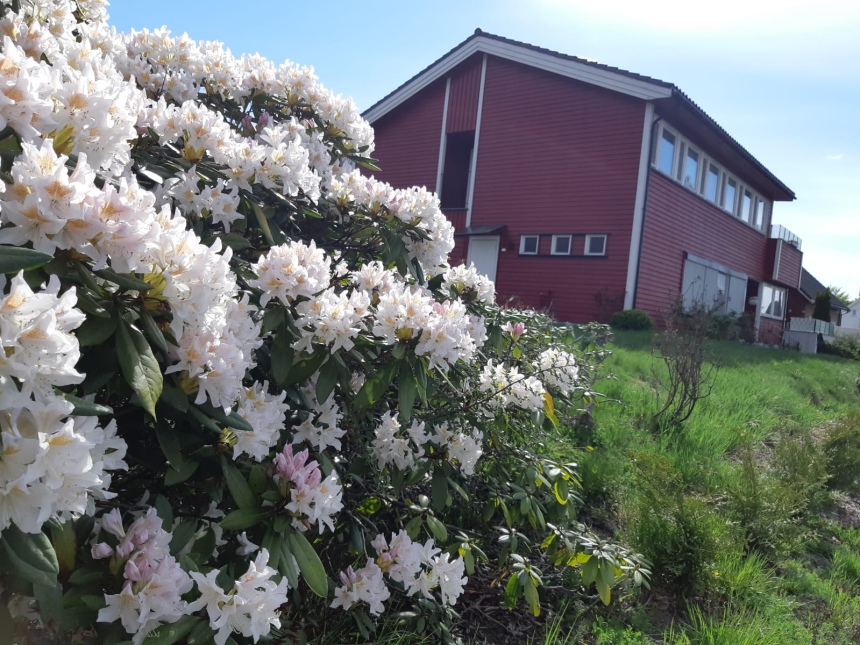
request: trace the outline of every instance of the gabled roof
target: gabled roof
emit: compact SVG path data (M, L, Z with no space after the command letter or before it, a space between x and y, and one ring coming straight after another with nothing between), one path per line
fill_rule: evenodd
M802 269L799 290L801 294L810 302L814 302L816 295L826 290L826 287L811 274L806 269ZM831 308L847 311L850 309L834 296L831 294Z
M737 156L746 170L760 183L766 183L770 190L766 191L773 199L787 201L795 199L795 194L674 84L586 59L557 52L492 34L476 29L474 34L366 110L363 115L371 124L438 79L443 77L455 67L476 53L489 54L602 87L647 101L654 101L657 107L683 122L698 124L711 131L723 145L725 153Z

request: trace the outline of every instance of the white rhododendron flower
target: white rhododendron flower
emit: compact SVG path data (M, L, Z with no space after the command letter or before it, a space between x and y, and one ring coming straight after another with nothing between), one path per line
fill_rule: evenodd
M285 508L293 514L292 525L300 531L306 531L309 525L316 523L321 534L326 526L330 529L334 530L334 517L343 509L342 498L342 490L334 471L324 478L317 462L308 460L308 450L293 453L292 445L286 445L282 453L276 456L273 464L275 476L284 493L288 493L290 499Z
M302 242L293 242L272 248L267 255L261 257L254 267L257 276L257 280L251 280L249 284L264 291L259 301L263 307L273 298L288 306L298 297L310 298L328 286L331 278L331 259L312 241L307 245Z
M277 443L285 426L285 416L290 407L285 401L286 393L282 391L279 395L268 394L268 382L262 382L245 389L235 405L235 412L252 426L252 431L235 429L236 442L233 454L234 460L242 453L249 455L257 461L262 461Z
M542 380L550 386L555 388L565 395L571 393L579 384L579 371L575 355L560 349L550 348L541 353L533 366L536 370L540 371Z
M120 594L105 594L106 606L98 612L98 622L112 622L119 620L136 645L140 645L149 633L161 625L178 621L185 614L180 596L192 588L192 580L168 551L172 535L162 529L162 523L152 507L147 512L133 522L127 531L123 531L118 508L110 512L110 519L102 522L102 528L121 539L113 550L104 543L93 546L93 558L109 558L118 563L122 563L124 583Z
M279 608L287 602L288 583L284 577L276 583L270 579L278 573L268 565L269 553L263 548L254 561L250 562L247 572L235 581L234 587L226 593L216 582L218 570L212 570L207 576L194 571L190 574L201 594L200 598L188 605L187 611L194 612L205 607L209 618L210 626L216 633L212 640L218 645L224 645L233 631L253 639L255 643L270 632L272 627L280 628Z

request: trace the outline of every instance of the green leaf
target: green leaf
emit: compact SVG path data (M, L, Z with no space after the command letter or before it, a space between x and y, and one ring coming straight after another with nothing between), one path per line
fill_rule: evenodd
M284 382L282 387L287 387L305 382L318 371L323 362L328 358L329 354L327 350L321 350L295 363L290 370L288 376Z
M610 586L602 580L596 580L596 587L600 598L604 605L609 605L611 600L611 593Z
M569 486L567 481L559 476L553 484L553 491L558 502L563 505L568 503L569 496Z
M51 542L57 558L60 571L65 575L74 570L75 566L77 543L73 520L68 520L64 523L60 525L59 520L52 520L50 524L51 538Z
M63 599L62 586L56 583L51 585L34 584L33 589L33 594L38 604L40 618L46 623L50 623L62 625L66 624L66 613L63 607Z
M158 494L155 499L154 505L158 516L162 521L163 529L168 532L172 530L174 515L170 503L164 495Z
M207 528L195 541L188 556L197 564L200 565L206 562L213 554L216 544L216 538L215 533L212 528Z
M159 444L172 469L179 473L183 472L184 460L181 451L180 443L175 429L164 422L159 422L155 424L156 436Z
M270 246L274 246L275 244L271 229L266 216L262 208L255 202L249 200L259 227L262 232L265 239Z
M72 395L67 393L63 393L64 398L75 406L72 415L77 416L106 416L113 415L114 411L111 407L98 404Z
M117 273L108 267L95 272L96 275L117 285L125 290L138 291L146 291L152 289L152 285L131 275Z
M525 597L533 616L537 617L540 613L540 606L539 597L534 579L529 575L521 572L520 577L526 576L526 581L523 589Z
M519 596L521 592L521 587L519 584L519 572L511 575L506 586L505 593L505 604L508 609L513 609L516 605Z
M291 337L288 332L285 324L281 324L277 335L273 341L271 355L271 365L272 375L276 383L282 387L285 387L291 371L294 357L294 351L291 346Z
M316 389L316 398L319 403L325 403L333 391L336 385L340 375L340 370L339 366L335 360L330 360L322 366L318 377Z
M409 536L413 541L417 539L423 522L423 519L421 515L415 517L406 525L405 530Z
M274 569L279 570L279 566L281 558L281 542L286 540L285 534L274 530L272 526L268 526L260 546L268 551L269 555L269 560L268 565Z
M143 640L143 645L172 645L191 633L203 620L195 615L185 615L176 622L160 626L154 633Z
M23 533L13 523L0 533L0 547L5 555L4 559L11 570L33 583L49 586L56 585L59 571L59 564L53 546L47 536L41 532L35 534Z
M108 318L98 317L88 317L74 332L74 333L82 347L94 346L102 344L115 333L117 326L117 317L112 316Z
M442 542L447 541L447 530L443 523L436 517L428 515L426 521L428 528L438 542Z
M196 459L193 458L183 459L182 464L179 470L176 470L172 467L166 470L164 482L166 486L172 486L184 482L194 474L201 463Z
M230 513L220 521L220 525L224 530L241 531L248 529L258 524L270 515L268 510L256 508L240 508Z
M168 347L164 335L146 308L141 306L139 313L143 331L148 340L160 351L166 355L168 352Z
M163 386L161 397L159 402L181 412L188 412L189 403L187 394L180 388L166 383Z
M443 510L447 506L448 494L448 479L441 467L437 467L433 472L431 488L431 496L433 508L438 512Z
M598 562L597 558L591 557L582 567L581 574L582 580L585 585L588 585L595 581L599 572Z
M328 580L322 563L318 555L304 534L295 531L289 534L290 548L297 561L301 573L311 590L319 596L325 598L328 593Z
M214 631L209 625L208 621L201 621L193 628L189 634L187 643L190 645L209 645L214 642Z
M103 571L98 569L86 568L78 568L69 576L69 583L78 586L85 586L100 581L103 575Z
M280 542L280 556L278 569L280 573L286 577L289 584L294 589L298 586L299 580L299 572L297 568L298 564L292 552L287 534Z
M375 376L367 379L357 395L355 401L355 405L358 411L363 410L373 405L384 395L392 381L397 369L398 363L392 362L379 369Z
M80 288L76 290L77 300L76 307L91 315L102 318L111 318L111 312L105 307L98 303L88 294L86 290Z
M248 432L253 432L254 430L250 423L234 412L228 415L224 413L223 408L217 408L206 402L196 406L208 416L214 419L223 425Z
M0 273L6 274L15 273L24 270L28 270L40 267L54 259L52 255L31 249L14 246L6 246L4 245L0 247Z
M237 233L228 233L226 234L222 234L219 238L225 246L232 248L234 250L241 250L252 246L251 242L241 235Z
M160 366L155 358L149 345L141 332L131 325L121 320L117 330L117 356L120 368L124 378L136 393L143 407L152 417L156 419L155 406L161 394L163 386L163 378Z
M227 458L222 455L221 460L222 470L229 490L235 502L240 509L249 509L258 507L258 501L247 481L235 466Z
M186 546L196 532L198 524L198 520L194 519L184 519L172 532L172 537L170 543L170 554L174 556Z
M249 476L249 484L252 490L256 495L260 495L267 490L267 482L265 472L260 465L254 465L251 470Z
M401 366L398 379L398 402L401 421L407 423L410 421L413 407L418 394L418 390L415 377L411 366L408 362L404 362Z

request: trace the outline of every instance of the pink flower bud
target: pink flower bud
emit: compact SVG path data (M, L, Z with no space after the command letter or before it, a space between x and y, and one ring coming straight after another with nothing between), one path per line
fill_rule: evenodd
M92 546L91 554L94 559L102 559L112 557L114 553L113 549L106 543L99 543Z
M101 518L101 525L102 529L115 536L121 538L125 536L125 532L123 527L121 515L119 509L115 508Z

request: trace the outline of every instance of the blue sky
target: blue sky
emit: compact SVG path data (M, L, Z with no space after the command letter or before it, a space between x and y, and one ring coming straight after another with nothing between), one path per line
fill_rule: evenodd
M796 202L775 204L774 222L788 227L803 239L804 266L824 283L839 286L856 298L860 290L860 0L726 0L692 3L687 0L544 0L326 1L302 4L286 0L146 0L112 0L111 23L121 31L166 25L176 34L187 32L195 39L221 40L236 54L257 52L278 62L288 59L315 67L324 85L352 97L363 110L480 28L490 32L652 76L678 85L799 196Z

